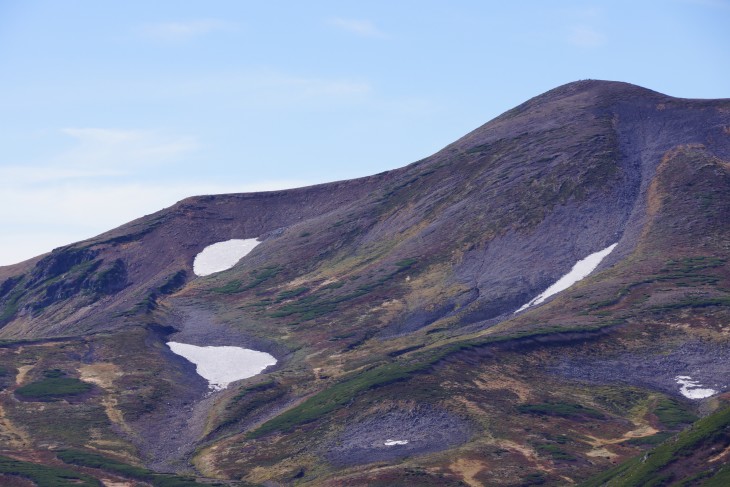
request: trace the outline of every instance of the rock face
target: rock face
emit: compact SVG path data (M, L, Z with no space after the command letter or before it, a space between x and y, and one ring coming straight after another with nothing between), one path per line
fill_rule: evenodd
M411 409L397 409L377 413L361 419L352 424L345 425L345 429L332 442L325 454L329 461L338 465L354 465L393 460L415 455L452 448L468 441L474 428L466 421L446 411L425 407Z
M4 392L0 399L18 420L39 425L22 444L55 444L96 451L153 466L263 483L330 485L395 485L409 481L424 485L508 485L581 480L614 462L640 453L642 445L628 440L649 431L671 431L718 406L718 398L692 403L681 396L675 376L689 376L722 393L726 390L730 285L727 263L730 237L730 100L680 100L623 82L583 81L558 87L507 112L427 158L404 167L364 178L284 191L192 197L106 233L16 265L0 268L0 340L0 366L21 383L57 367L72 377L91 377L101 388L83 404L53 404L48 413L18 410ZM274 369L206 397L204 384L190 364L170 354L163 342L183 338L197 345L234 345L269 352L279 360ZM193 260L206 246L233 239L257 239L262 242L230 269L204 276L194 274ZM586 279L522 312L514 314L583 259L616 243L615 247ZM67 406L80 418L102 416L91 435L82 421L61 436L40 417ZM661 419L674 410L675 420Z

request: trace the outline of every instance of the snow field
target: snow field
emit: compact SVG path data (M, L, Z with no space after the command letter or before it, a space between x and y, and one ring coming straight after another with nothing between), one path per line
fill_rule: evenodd
M603 259L613 251L617 244L617 242L602 250L589 255L576 263L570 271L549 287L542 293L515 311L514 314L518 313L530 307L541 303L551 296L567 289L593 272Z
M718 391L708 388L703 388L701 384L698 381L694 380L689 376L677 376L675 379L677 383L681 385L680 392L685 397L692 399L702 399L717 394Z
M176 342L167 343L172 352L185 358L196 365L196 372L208 381L210 388L217 390L223 390L232 382L254 376L262 372L266 367L276 364L277 360L271 355L267 353L233 346L199 346Z
M212 244L204 248L194 259L193 268L194 273L198 276L205 276L232 268L238 261L253 250L261 242L255 239L233 239Z

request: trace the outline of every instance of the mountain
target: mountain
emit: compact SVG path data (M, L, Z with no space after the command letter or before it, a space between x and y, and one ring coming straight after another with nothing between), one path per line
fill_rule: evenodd
M723 417L728 398L730 299L730 100L695 100L674 98L626 83L587 80L558 87L503 114L424 160L370 177L284 191L192 197L106 233L13 266L0 267L0 484L25 468L75 471L80 481L137 479L154 485L193 485L182 477L157 477L154 471L269 485L566 485L586 481L621 485L632 458L654 457L648 450L702 418ZM165 342L249 347L272 354L279 362L262 373L211 394L191 363L172 353ZM691 486L721 480L730 452L725 422L704 419L712 432L706 456L671 454L672 469L663 471L665 486L696 474ZM206 246L229 239L255 239L261 242L231 269L200 278L193 271L193 260ZM602 251L605 256L584 279L525 308L584 259ZM619 463L624 473L608 470Z

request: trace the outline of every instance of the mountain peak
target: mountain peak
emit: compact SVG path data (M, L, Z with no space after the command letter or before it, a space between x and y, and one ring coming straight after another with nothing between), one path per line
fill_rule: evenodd
M0 401L8 439L3 453L34 462L108 467L125 476L124 460L162 471L199 472L209 477L279 485L463 485L466 474L482 485L576 484L602 469L639 454L720 404L730 373L730 275L727 270L730 217L730 112L729 101L675 99L628 83L586 80L563 85L525 102L422 161L370 177L276 192L194 197L102 235L0 271ZM174 343L203 347L249 346L275 357L276 367L210 392L204 377L216 377L171 353ZM221 267L200 270L207 251ZM713 459L728 445L718 440ZM221 359L215 373L230 365ZM59 430L58 417L69 418Z
M604 94L611 94L642 95L640 94L648 95L652 94L664 96L657 92L637 85L625 82L608 80L585 79L571 82L561 85L548 91L544 95L551 94L567 96L582 92L590 92Z

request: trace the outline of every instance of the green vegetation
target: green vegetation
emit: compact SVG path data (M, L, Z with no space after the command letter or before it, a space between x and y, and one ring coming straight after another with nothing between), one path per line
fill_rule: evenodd
M250 386L246 387L240 391L237 395L232 398L231 402L235 402L240 400L245 397L251 394L268 390L277 387L277 383L272 380L266 380L266 381Z
M346 282L338 281L340 282L335 282L325 285L321 287L321 290L325 290L338 289L344 286Z
M249 283L245 284L239 280L232 280L223 286L211 289L212 291L223 294L231 294L243 292L254 288L266 281L274 277L281 272L283 268L278 265L271 265L250 272L252 279Z
M22 282L25 276L26 275L22 274L21 275L9 278L4 281L0 285L0 298L2 298L8 294L12 290L21 282Z
M415 258L406 258L395 263L395 265L401 268L409 268L418 262Z
M215 429L219 430L235 423L246 417L256 410L271 404L286 395L286 390L273 381L266 381L261 383L251 386L245 388L232 398L225 408L225 412L221 417Z
M44 283L54 282L58 278L67 273L75 273L79 271L87 270L90 265L94 265L94 270L102 262L93 260L99 253L88 248L74 248L74 246L67 246L56 249L37 263L29 283L33 287L37 287Z
M92 289L98 293L103 294L110 295L115 293L122 289L127 283L127 275L126 264L120 259L116 259L112 265L99 273L91 284Z
M615 297L608 299L592 303L587 306L591 310L596 310L617 304L621 299L629 294L633 285L631 286L623 287L616 293Z
M158 289L160 294L167 295L172 294L182 288L186 282L187 274L186 270L180 270L170 276Z
M301 295L311 290L307 287L300 287L292 290L283 291L278 294L276 300L278 302L296 297Z
M574 329L559 327L550 327L518 332L510 335L493 335L474 340L452 343L434 350L424 351L410 362L401 363L397 361L376 365L365 371L358 372L307 399L297 406L275 417L247 435L251 438L257 438L278 430L285 431L290 430L298 425L313 421L349 402L359 393L396 382L408 380L419 372L424 372L437 363L454 354L486 346L522 340L535 339L563 332L586 333L594 332L611 325L606 325L594 328ZM601 414L597 411L579 406L583 416L591 416L591 412Z
M388 355L390 357L397 357L422 348L426 345L420 344L418 344L389 352Z
M154 310L158 307L157 300L158 296L154 291L141 301L135 305L131 313L135 313L141 310L141 311L146 312L150 312Z
M269 316L277 318L282 317L287 317L296 314L298 314L301 321L307 321L332 312L337 309L337 301L324 301L318 302L319 296L313 295L301 299L294 303L282 305L278 310L269 314Z
M40 311L55 303L77 296L83 291L94 301L111 288L104 291L100 285L110 285L111 280L100 284L94 279L95 273L103 263L102 259L95 260L97 252L83 249L79 250L55 251L39 262L25 289L27 299L28 290L34 290L35 294L30 302L30 307L35 311Z
M713 298L692 297L684 299L675 302L652 307L651 310L661 311L688 308L702 308L714 306L730 306L730 297Z
M195 487L205 485L197 482L191 477L163 474L159 474L145 468L133 466L110 458L99 455L77 450L64 450L57 453L58 458L66 463L70 464L99 469L126 477L147 482L151 484L155 487Z
M5 299L5 302L0 313L0 325L4 324L14 317L17 312L19 305L19 301L24 293L24 289L17 285L22 279L14 283L12 290Z
M725 465L721 468L713 475L706 481L701 485L704 487L725 487L730 485L730 466Z
M45 401L52 401L60 399L64 397L75 396L88 392L92 389L92 385L74 378L65 377L65 373L57 369L44 372L45 378L18 388L15 392L17 395L25 399Z
M634 387L622 385L612 385L610 386L597 386L592 389L592 395L597 404L619 415L624 416L630 414L631 410L648 399L648 392Z
M675 433L669 432L660 432L650 436L632 438L622 443L635 446L656 446L662 443L676 434Z
M654 412L660 422L669 428L674 429L680 426L692 423L697 420L697 416L687 410L687 408L675 400L668 398L664 398L658 402Z
M615 486L628 487L641 487L667 485L683 478L682 466L684 462L693 462L689 459L694 455L706 455L721 451L730 444L730 406L694 423L692 427L682 432L674 439L666 442L642 456L634 458L583 483L583 487ZM709 479L699 485L729 485L725 482L730 476L730 472L720 464L715 471L711 469L701 474ZM705 463L704 459L695 461Z
M633 458L611 469L605 471L595 476L580 484L579 487L622 487L626 484L610 482L613 480L622 475L627 471L639 463L638 458Z
M681 274L682 275L693 274L700 270L722 267L726 263L726 259L709 256L697 256L693 257L688 257L677 260L673 259L667 261L661 272Z
M269 316L274 317L285 317L297 314L301 321L308 321L335 311L340 303L352 300L365 295L369 293L384 282L379 281L371 285L362 286L351 293L330 298L326 298L319 294L310 295L300 299L293 303L286 304L279 307L277 311L271 313Z
M410 258L397 264L399 268L382 276L370 283L365 284L346 294L332 297L327 297L322 293L309 295L294 302L282 305L275 311L269 314L270 317L278 318L296 315L302 321L308 321L336 311L341 303L353 300L371 293L392 281L395 275L409 268L416 261ZM294 297L307 292L308 288L299 288L292 291L286 291L280 294L276 301L279 302L288 297ZM323 287L320 291L341 288L345 284L337 284L327 287Z
M516 408L522 413L526 413L543 416L555 416L567 418L575 418L586 417L598 419L602 419L605 417L600 411L577 404L559 402L557 403L527 404L520 405Z
M535 448L537 452L549 455L555 460L564 460L568 461L575 460L576 458L562 449L557 445L549 443L545 444L536 445Z
M526 486L543 485L547 480L544 474L539 472L537 473L532 473L522 478L521 485Z
M623 287L616 293L615 297L589 304L589 310L596 310L617 304L621 299L631 293L633 289L639 286L655 283L670 283L680 287L692 287L717 284L719 280L718 276L700 272L707 270L721 267L726 263L726 259L707 256L697 256L674 260L668 260L659 272L646 278ZM684 308L699 308L711 306L730 305L730 298L725 297L717 298L705 298L697 297L684 299L678 302L652 307L653 310L661 311Z
M232 280L225 284L225 285L214 288L211 291L222 294L231 294L235 293L242 292L241 288L241 284L242 284L240 280Z
M101 482L88 475L76 472L63 468L51 467L12 459L4 456L0 456L0 474L13 475L28 479L35 483L38 487L102 487Z
M248 435L252 438L257 438L278 430L289 430L300 424L311 422L324 415L347 403L360 392L377 387L381 387L394 382L407 379L410 373L417 369L413 367L401 367L396 364L388 364L358 373L348 380L338 383L308 399L298 406L289 410L267 422Z

